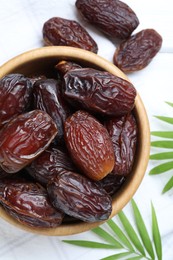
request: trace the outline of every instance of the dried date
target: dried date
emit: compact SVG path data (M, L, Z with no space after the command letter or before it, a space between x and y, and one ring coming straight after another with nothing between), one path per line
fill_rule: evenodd
M20 114L26 112L27 108L29 107L31 96L32 88L32 84L29 79L25 77L21 74L9 74L0 79L0 128L5 124L11 120L11 119Z
M41 185L35 183L23 181L15 179L10 180L0 181L0 201L5 210L13 217L18 221L22 223L30 226L37 227L51 228L56 227L60 225L63 219L64 215L61 211L54 208L50 202L47 192Z
M96 183L83 176L73 172L68 171L64 171L56 177L53 181L48 184L48 193L50 197L52 203L54 207L63 211L68 215L72 216L79 219L83 221L89 222L102 221L108 219L111 213L112 209L112 202L111 197L107 194L105 190L103 189Z
M82 67L78 64L74 62L70 61L62 61L58 63L58 65L57 63L55 67L61 76L65 76L63 75L70 70L77 69L81 68Z
M111 172L114 166L114 155L113 146L109 135L105 127L101 123L88 113L84 111L77 111L65 121L65 139L67 147L72 158L74 162L81 171L83 173L93 180L99 180L105 177L109 173Z
M57 129L55 124L51 117L45 112L40 110L35 110L28 112L18 116L12 120L1 129L0 136L0 164L3 169L9 173L13 173L18 171L23 168L28 164L32 162L39 154L45 150L57 134Z
M97 0L77 0L76 2L76 6L77 8L84 18L86 20L93 25L99 29L105 34L110 37L112 37L122 39L127 39L136 28L138 26L139 22L139 21L136 15L132 9L126 4L125 3L118 0L101 0L103 1Z
M154 57L159 51L161 47L162 43L162 38L155 30L151 29L145 29L133 35L126 41L122 42L116 50L113 59L114 64L119 67L122 71L127 72L131 72L140 70L144 68L151 62Z
M60 82L54 79L44 79L36 81L33 87L33 97L34 109L39 109L44 111L48 113L54 121L56 124L58 131L58 133L56 137L56 141L58 142L62 142L63 138L64 131L63 129L63 125L67 117L71 114L66 102L63 98L61 91L61 86Z
M49 181L54 178L61 172L64 170L72 171L76 170L76 169L69 156L65 151L61 151L59 148L53 147L49 147L29 165L25 168L33 178L43 185L47 185Z
M105 191L111 196L112 196L118 191L125 181L125 177L123 176L118 175L118 174L111 173L109 174L104 178L98 182Z
M43 38L45 42L47 45L68 46L80 48L97 53L98 49L96 42L94 40L84 28L78 22L71 20L58 17L53 17L44 23L43 28Z
M79 109L85 109L90 112L99 113L110 116L116 116L123 115L129 112L133 109L136 95L136 91L133 85L129 82L119 77L112 75L111 73L90 68L83 68L75 70L69 70L64 76L64 95L68 102Z
M105 124L113 143L115 158L115 164L112 173L125 176L129 174L131 171L133 164L135 156L136 149L137 143L137 126L136 121L133 115L132 114L128 114L128 115L121 117L114 118L109 120Z

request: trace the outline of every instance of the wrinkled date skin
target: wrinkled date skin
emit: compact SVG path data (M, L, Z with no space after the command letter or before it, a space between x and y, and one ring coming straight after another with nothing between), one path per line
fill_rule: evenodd
M55 124L51 117L45 112L40 110L33 110L33 111L25 113L16 117L3 127L0 132L0 165L5 171L10 173L14 173L18 171L23 168L33 160L46 149L57 134L57 129Z
M119 118L115 118L108 120L105 124L113 143L115 158L115 164L112 173L125 176L129 174L131 171L133 164L134 161L137 142L137 126L136 121L133 115L132 114L128 114L128 115Z
M133 35L126 41L122 42L116 50L113 59L114 64L119 67L122 71L127 72L131 72L140 70L144 68L151 62L154 57L159 51L162 45L162 38L155 30L151 29L145 29Z
M105 127L101 123L88 113L84 111L77 111L70 117L65 121L65 138L67 147L72 158L74 162L78 167L81 171L83 173L90 178L94 180L99 180L105 177L109 173L111 172L114 166L114 154L112 142L110 137Z
M49 181L54 178L61 172L64 170L75 171L76 169L69 156L65 151L62 151L58 148L53 147L49 147L29 165L28 165L26 169L31 176L38 181L43 185L47 185Z
M105 191L111 196L113 196L119 189L123 184L125 181L126 180L124 176L121 176L117 174L111 173L109 174L104 178L98 182Z
M52 227L52 228L60 225L63 219L64 214L60 211L54 208L50 202L48 196L47 191L40 185L35 183L12 179L7 181L0 181L0 201L5 210L17 220L22 223L30 226L37 227L41 227L47 228Z
M112 200L110 196L106 193L104 189L101 189L99 185L85 177L76 173L68 171L65 171L58 175L56 179L48 184L48 193L51 199L51 201L55 208L59 209L63 211L67 214L71 216L75 217L83 221L90 222L100 221L108 219L111 213L112 209Z
M105 34L110 37L121 39L127 39L139 24L139 21L136 15L132 9L126 4L120 1L116 0L77 0L76 2L76 6L79 11L86 20L93 25L99 29Z
M63 134L64 134L63 125L67 117L71 114L69 109L65 101L62 96L61 91L61 86L59 82L57 80L53 79L42 79L44 80L40 80L36 81L33 87L33 97L34 109L39 109L44 111L48 113L54 121L56 124L58 131L58 133L56 137L56 141L58 142L62 142Z
M53 17L44 23L43 28L43 38L45 42L47 45L68 46L84 49L92 52L97 53L98 49L96 42L93 39L89 34L78 22L58 17Z
M69 70L78 69L82 67L78 64L74 62L68 61L62 61L58 63L55 67L57 71L58 71L62 78L65 74L65 73L69 71Z
M26 111L30 102L32 88L32 84L29 79L25 77L21 74L7 74L9 75L3 77L0 81L0 128L9 121L16 116Z
M112 116L116 116L123 115L129 112L133 109L136 95L136 91L133 85L129 82L119 77L115 76L108 72L100 71L90 68L80 68L82 69L69 70L64 76L64 95L68 102L74 105L80 109L85 109L91 112L100 113L104 115Z

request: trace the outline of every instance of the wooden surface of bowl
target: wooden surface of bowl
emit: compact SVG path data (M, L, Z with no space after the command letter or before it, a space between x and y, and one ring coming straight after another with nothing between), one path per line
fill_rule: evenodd
M83 65L107 71L115 75L123 78L129 80L127 76L114 65L110 62L99 56L93 53L80 49L69 47L44 47L38 49L32 50L22 54L12 59L0 67L0 78L10 73L22 73L26 76L38 74L45 74L49 76L49 73L59 61L64 60L68 60L75 61ZM138 142L135 160L132 172L123 185L113 198L112 211L110 218L117 214L131 199L138 188L145 174L148 163L150 150L150 132L148 119L145 108L139 94L136 95L134 113L137 121L138 129ZM79 222L75 223L63 224L56 228L35 228L29 227L20 223L7 214L1 206L0 208L0 217L4 219L11 224L24 230L34 233L52 236L60 236L76 234L89 230L103 223L102 222L88 223Z

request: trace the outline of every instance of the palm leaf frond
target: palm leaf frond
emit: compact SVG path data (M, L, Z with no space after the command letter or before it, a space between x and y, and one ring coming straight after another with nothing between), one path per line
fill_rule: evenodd
M162 153L151 154L150 156L150 160L164 160L173 159L173 152L164 152Z
M142 241L147 251L153 260L154 256L154 251L152 245L152 243L147 230L144 222L140 212L135 201L132 198L132 205L135 218L136 225Z
M173 175L169 180L164 187L162 191L162 193L166 193L168 191L173 188Z
M99 242L84 240L63 240L63 242L73 245L78 246L90 248L105 249L116 249L116 246L115 246L111 244L99 243Z
M173 141L162 140L160 141L152 141L151 144L152 147L164 148L168 149L172 149L173 147Z
M96 227L98 228L93 229L93 232L102 238L107 242L110 244L114 245L116 248L123 248L123 247L120 242L116 240L116 239L103 229L100 227Z
M173 167L173 161L169 161L171 162L162 163L164 164L159 164L159 165L155 167L150 170L149 175L155 175L163 173L168 171L172 169Z
M162 260L162 245L160 233L157 220L156 214L153 204L151 205L152 211L152 227L153 239L156 252L158 259L158 260Z
M118 213L119 218L123 226L131 241L139 252L144 256L145 256L145 252L143 247L139 239L137 234L131 224L126 216L123 212L124 211L122 211Z
M160 163L156 166L151 169L149 173L149 175L155 175L164 173L173 169L173 140L172 142L173 136L173 131L165 131L165 128L164 131L151 131L151 136L156 136L164 139L160 140L152 141L151 143L151 147L162 148L167 149L171 149L171 151L167 152L163 152L163 151L153 154L150 155L150 160L157 160L159 163L159 161L168 160L164 163ZM172 176L167 182L162 191L162 194L167 192L168 191L173 188L173 174ZM158 119L164 122L168 123L173 124L173 119L172 117L160 116L154 116ZM166 101L165 103L172 107L173 107L173 103L172 102L168 102Z
M152 131L149 133L153 136L155 136L163 138L167 138L172 139L173 137L173 131Z
M152 229L151 227L152 240L150 237L143 219L139 209L133 198L131 201L133 213L134 221L135 224L132 225L123 211L121 211L115 216L115 220L108 220L107 224L109 228L107 231L105 224L104 229L101 227L94 228L92 231L101 239L108 243L103 243L91 241L81 240L63 240L63 242L78 246L91 248L104 249L113 249L118 251L113 254L101 259L102 260L110 260L123 259L133 260L137 259L156 260L156 259L161 260L162 258L162 246L159 228L155 211L152 204ZM119 220L119 225L115 222Z
M129 256L133 253L129 252L122 252L124 253L120 253L112 255L109 256L101 259L102 260L118 260L123 258L124 260L124 257Z
M129 250L134 251L134 249L131 243L128 238L118 225L111 219L107 221L107 223L109 226L113 231L117 237L118 237L122 244L124 244L124 246L126 246Z
M155 116L156 118L167 123L172 124L173 124L173 118L172 117L160 116Z

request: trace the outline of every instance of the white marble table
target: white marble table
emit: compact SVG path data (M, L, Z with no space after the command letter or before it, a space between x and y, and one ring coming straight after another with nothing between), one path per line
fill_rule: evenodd
M128 76L141 96L146 108L150 122L151 130L170 130L168 126L155 119L154 115L172 116L172 110L164 101L173 102L173 81L172 77L173 71L173 6L171 0L155 0L151 1L145 0L123 0L135 11L139 18L140 24L135 32L145 28L153 28L159 32L163 38L163 44L159 53L147 67L141 71L129 74ZM0 0L0 65L17 55L28 50L42 46L42 25L48 19L54 16L59 16L70 19L79 19L76 12L75 5L75 0L5 0ZM86 260L90 259L95 260L116 253L112 250L96 250L77 247L65 244L62 241L65 237L48 237L27 233L12 226L0 218L0 260L33 260L40 259L45 260L49 259L54 260L77 260L81 259ZM155 165L153 161L150 161L143 181L134 197L142 213L148 227L151 231L151 216L150 203L153 202L157 214L163 245L163 260L173 260L173 190L163 195L161 193L162 189L168 178L172 176L172 171L158 176L148 176L149 170ZM99 55L111 61L115 50L115 45L103 35L86 24L82 23L94 38L98 44L99 50ZM92 232L88 231L81 234L68 237L68 239L78 239L97 240L97 238ZM131 212L128 204L124 210L131 219Z

